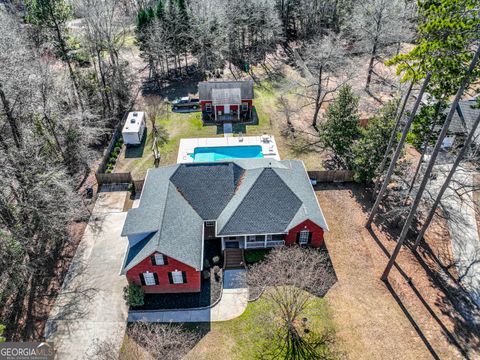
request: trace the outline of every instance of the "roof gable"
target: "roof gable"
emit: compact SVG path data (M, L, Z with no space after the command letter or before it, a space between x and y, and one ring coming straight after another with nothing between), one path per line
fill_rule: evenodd
M219 232L223 235L254 234L281 233L285 231L293 218L302 204L301 200L294 193L277 174L274 169L269 168L265 168L258 176L231 216Z
M222 81L200 82L198 85L199 97L200 101L213 101L212 90L215 89L223 90L230 89L240 89L241 99L248 100L252 100L254 97L253 80L249 80L245 81Z
M233 196L239 179L243 170L236 165L231 163L184 164L183 163L171 177L170 180L175 186L177 190L198 214L205 220L213 220L217 218Z

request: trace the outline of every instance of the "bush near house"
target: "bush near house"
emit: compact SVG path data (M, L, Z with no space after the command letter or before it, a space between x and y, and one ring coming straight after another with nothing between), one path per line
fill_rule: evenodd
M118 156L120 155L122 144L123 146L123 138L119 137L115 143L115 144L112 151L109 155L109 159L105 169L106 174L107 173L112 173L116 164Z
M250 264L260 261L264 260L265 256L270 252L270 249L261 249L257 250L247 250L245 253L245 259L247 263L248 264Z
M129 306L143 306L144 304L144 293L142 287L137 285L132 284L127 286L124 289L124 298Z

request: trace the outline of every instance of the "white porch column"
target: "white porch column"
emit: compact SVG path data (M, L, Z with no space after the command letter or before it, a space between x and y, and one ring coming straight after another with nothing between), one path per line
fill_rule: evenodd
M268 247L267 246L267 235L265 235L264 238L264 248Z

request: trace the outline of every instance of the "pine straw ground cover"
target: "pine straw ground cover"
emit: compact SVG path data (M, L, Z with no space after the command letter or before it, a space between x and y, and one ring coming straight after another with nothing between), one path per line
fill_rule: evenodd
M424 359L439 358L444 359L479 358L479 336L468 325L464 315L460 314L454 298L435 282L432 276L408 248L403 248L397 260L398 267L394 267L390 275L390 285L386 285L379 280L381 274L395 245L395 241L383 231L374 225L372 231L368 231L364 226L371 204L361 185L324 185L318 188L317 195L331 231L326 234L326 243L338 280L326 297L333 314L333 319L342 347L350 359ZM430 243L432 249L444 248L444 242L438 245ZM407 282L411 277L411 285ZM421 258L426 259L423 253Z

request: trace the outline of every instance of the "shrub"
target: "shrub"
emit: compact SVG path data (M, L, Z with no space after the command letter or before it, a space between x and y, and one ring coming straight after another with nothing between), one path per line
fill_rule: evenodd
M265 257L269 252L271 250L267 249L261 249L259 250L250 250L245 252L245 259L247 263L252 263L264 260Z
M132 306L143 306L144 304L144 293L142 287L134 284L131 284L124 287L124 298L126 301L127 305Z
M210 271L206 270L203 270L202 275L204 279L209 279L210 277Z
M5 325L0 324L0 342L5 342L6 340L6 339L3 335L5 328L6 328Z
M208 259L204 259L204 263L203 264L205 269L209 269L210 267L210 261L209 263Z
M113 170L111 168L107 168L105 172L106 173L112 173Z
M218 266L214 266L213 269L214 273L216 274L220 272L220 267Z
M215 256L212 258L213 264L217 265L220 261L220 257L219 256Z

